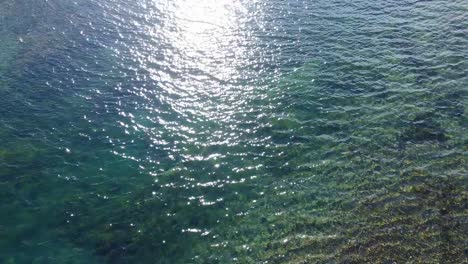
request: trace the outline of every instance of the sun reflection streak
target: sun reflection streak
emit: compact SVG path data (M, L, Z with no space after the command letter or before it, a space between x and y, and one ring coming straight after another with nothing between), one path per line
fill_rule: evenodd
M167 51L166 55L172 58L170 68L181 74L180 79L184 91L197 91L199 94L204 91L206 95L210 95L222 93L221 84L227 84L239 77L239 71L246 49L244 43L248 41L243 33L242 14L246 12L245 8L239 1L220 1L212 0L198 1L178 0L164 6L164 12L168 13L167 18L171 20L167 22L175 27L168 26L165 32L167 40L171 47L171 51ZM207 82L213 84L207 87Z
M231 148L233 153L206 167L213 167L220 178L225 178L237 171L225 168L223 161L239 151L244 151L254 143L265 141L255 135L256 130L266 124L258 122L261 104L253 106L252 101L257 100L263 96L259 91L261 85L251 82L262 73L259 64L263 63L262 43L254 33L262 16L262 8L261 1L197 0L139 0L129 6L119 5L112 7L126 14L121 16L132 20L121 24L132 26L120 28L118 32L123 37L116 40L116 57L122 58L121 73L132 82L131 88L123 84L117 84L118 92L131 94L133 111L120 112L121 119L117 124L127 136L132 133L148 145L145 155L149 157L156 153L154 157L144 160L152 163L145 166L156 175L160 172L164 173L187 162L203 167L213 161L209 157L218 148ZM127 156L138 156L138 151L134 150L132 154ZM247 115L255 120L246 121ZM127 30L133 30L136 34L129 34ZM129 142L126 146L133 146L135 142ZM159 164L171 164L163 168ZM118 146L125 142L117 142ZM131 148L126 148L129 154Z
M196 145L195 149L218 145L233 146L238 143L239 134L233 118L240 113L247 113L249 109L244 109L255 87L242 82L246 68L250 62L249 51L256 42L249 32L248 25L248 10L242 1L214 0L193 1L186 0L160 1L153 3L153 8L159 12L149 12L155 16L147 21L162 20L159 27L155 28L152 23L146 24L147 45L148 51L135 53L142 67L158 85L163 90L156 95L160 101L167 103L179 116L177 123L166 123L164 117L158 117L158 124L163 125L166 130L175 134L182 140L181 145L172 147L173 153L185 160L197 160L198 153L191 151L184 144ZM149 54L146 59L137 54ZM150 43L164 43L152 47Z

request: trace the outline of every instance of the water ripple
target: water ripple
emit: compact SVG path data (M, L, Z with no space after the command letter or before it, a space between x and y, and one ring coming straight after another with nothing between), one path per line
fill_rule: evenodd
M72 261L91 263L184 263L290 263L443 261L463 262L466 258L466 158L466 109L467 7L464 1L316 1L141 0L129 2L118 0L77 0L72 2L48 1L0 2L0 138L0 215L0 237L0 261L18 263L68 263Z

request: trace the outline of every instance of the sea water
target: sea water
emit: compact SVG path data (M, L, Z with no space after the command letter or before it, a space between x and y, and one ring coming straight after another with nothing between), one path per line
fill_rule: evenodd
M468 261L467 160L468 8L467 1L261 0L74 0L0 0L0 263L304 263L460 263Z

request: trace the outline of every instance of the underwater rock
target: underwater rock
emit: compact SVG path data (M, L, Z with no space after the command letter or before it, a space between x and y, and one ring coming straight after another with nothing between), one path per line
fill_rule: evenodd
M399 135L400 147L408 142L418 143L431 142L446 142L447 138L445 130L436 122L433 119L433 113L424 113L416 116L413 120L409 122L409 126Z
M461 91L453 91L443 96L436 101L435 106L436 109L448 115L453 118L458 118L462 117L465 113L464 99L468 94L467 92Z

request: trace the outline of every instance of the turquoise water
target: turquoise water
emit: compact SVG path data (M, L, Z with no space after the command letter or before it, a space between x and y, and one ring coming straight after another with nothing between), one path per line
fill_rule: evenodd
M0 0L0 263L378 263L468 263L468 219L467 164L468 4L464 1L313 1L141 0L133 1L111 0Z

